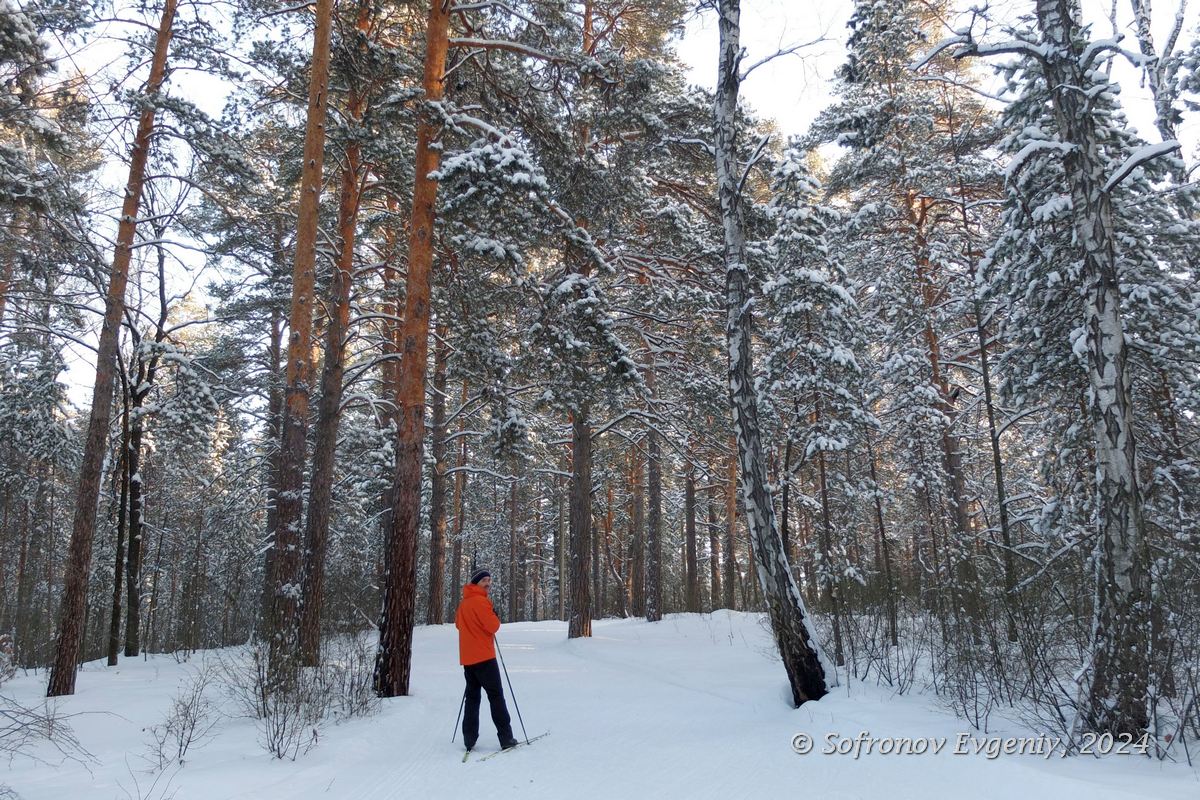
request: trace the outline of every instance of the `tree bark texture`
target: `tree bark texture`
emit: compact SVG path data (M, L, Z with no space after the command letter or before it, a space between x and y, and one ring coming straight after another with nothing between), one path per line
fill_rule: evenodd
M380 697L408 695L411 666L412 636L415 616L416 548L419 528L430 300L434 234L438 184L430 175L439 167L441 150L434 140L440 127L427 112L418 124L413 200L409 236L409 257L403 325L401 332L401 359L397 377L397 435L392 524L385 548L385 577L375 684ZM448 49L449 5L433 0L428 16L423 81L425 101L433 103L443 98L445 63Z

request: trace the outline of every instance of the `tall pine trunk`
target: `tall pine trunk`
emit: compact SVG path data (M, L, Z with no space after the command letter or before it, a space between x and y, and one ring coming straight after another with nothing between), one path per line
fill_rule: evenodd
M972 620L977 620L981 612L978 600L978 580L971 554L974 538L971 524L962 456L961 439L952 431L957 414L952 400L953 392L942 366L941 341L933 322L937 307L942 301L942 294L936 284L936 266L930 261L927 233L932 202L925 198L916 199L911 191L907 202L914 231L916 275L925 314L924 330L932 387L936 394L936 407L946 420L940 436L942 468L950 490L949 504L955 535L946 537L947 579L950 583L955 613L963 610ZM978 637L978 627L971 626L973 636Z
M700 612L700 600L697 555L696 520L695 476L694 466L689 465L685 478L685 604L687 612L696 613Z
M564 521L566 517L563 506L563 492L560 486L556 492L557 502L557 515L555 532L554 551L556 570L556 576L558 612L557 618L562 621L567 621L565 552L564 543Z
M719 607L722 595L722 589L720 559L720 540L717 530L717 517L714 485L710 492L707 507L708 536L710 552L710 609L714 610Z
M507 591L509 600L508 617L509 621L516 621L518 617L518 563L519 557L517 497L517 481L511 481L509 487L509 570Z
M391 527L385 548L385 583L375 675L376 691L383 697L408 695L411 666L412 635L415 615L416 549L419 528L431 279L438 182L429 176L439 167L441 148L434 141L440 126L429 112L418 123L405 304L400 346L402 356L398 373L396 462ZM449 30L449 7L438 0L431 1L427 25L423 83L425 102L436 103L442 99Z
M331 282L327 307L328 321L325 340L306 519L299 638L301 660L305 665L316 666L320 657L321 612L324 598L324 579L337 439L340 424L345 364L345 342L350 320L356 235L364 174L360 141L352 135L345 148L345 161L341 168L338 219L340 247ZM347 107L348 123L353 125L360 123L368 105L362 89L356 86L349 93ZM370 3L360 1L356 22L361 50L365 48L368 30Z
M570 536L569 543L570 573L570 597L568 627L568 638L591 637L592 605L590 578L591 498L591 432L588 415L588 409L585 405L572 415L572 475L570 487L569 514Z
M643 462L639 447L633 446L630 453L631 466L630 471L631 495L631 539L629 564L630 598L631 614L636 617L645 616L645 504L643 482Z
M462 555L464 527L464 513L467 452L466 436L462 436L459 445L459 451L454 479L454 521L451 574L451 582L449 594L449 618L455 617L463 582L462 567ZM465 406L468 398L466 379L462 382L460 407ZM466 430L465 416L460 416L459 428L460 434Z
M541 535L541 502L540 498L535 498L534 509L535 515L533 527L533 540L534 548L530 586L531 602L531 620L536 621L540 620L540 605L541 593L540 589L542 552L541 551L542 542Z
M299 616L304 568L301 557L301 534L310 390L313 369L312 356L313 306L320 202L323 168L333 0L317 0L297 222L284 396L280 461L280 481L276 500L275 577L269 657L272 683L290 682L299 654Z
M58 636L47 692L48 697L74 694L76 671L83 640L88 579L113 392L115 364L119 341L119 329L125 306L125 295L157 105L153 100L141 112L134 140L105 305L105 314L98 344L95 381L86 439L79 471L79 486L76 494L73 527L65 570L65 580ZM149 77L143 93L152 99L161 89L166 73L167 53L178 0L165 0L155 42Z
M429 572L427 612L426 624L443 624L443 615L445 590L446 498L447 448L446 433L446 403L448 346L446 342L447 327L444 323L436 325L436 339L434 349L434 366L431 432L431 447L434 464L431 482Z
M661 620L663 613L662 559L662 476L660 435L656 429L651 427L647 435L648 449L648 504L645 602L646 619L652 622ZM653 385L653 372L648 377L648 384Z

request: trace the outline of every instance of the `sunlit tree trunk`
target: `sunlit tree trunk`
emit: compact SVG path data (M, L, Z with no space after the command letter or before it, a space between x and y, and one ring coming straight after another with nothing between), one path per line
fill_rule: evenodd
M440 126L430 114L424 114L418 124L404 317L401 333L401 360L398 374L396 466L391 526L385 549L385 576L375 683L380 697L408 695L415 610L416 548L419 528L431 278L438 183L431 176L440 163L441 148L434 141ZM432 0L428 17L423 81L424 99L430 103L442 100L449 27L450 5Z
M338 431L340 426L345 364L345 342L349 326L353 281L355 242L364 176L360 141L352 135L347 144L341 169L338 220L340 247L329 290L324 351L306 518L299 637L302 664L313 666L319 662L321 614L324 597L324 578ZM349 92L346 111L349 124L357 125L365 114L367 103L363 90L355 85ZM360 52L366 49L370 4L360 1L356 21Z
M95 382L75 501L74 521L65 570L65 580L57 642L47 690L48 697L74 694L76 669L80 656L84 631L88 578L113 394L115 364L118 350L120 326L125 306L125 295L157 105L151 100L142 110L135 135L106 298L104 319L98 342ZM167 54L178 0L165 0L156 36L149 77L143 93L152 99L161 89L166 74Z
M333 1L318 0L315 11L315 26L298 210L285 382L280 459L280 482L276 500L275 577L269 659L273 683L288 682L298 662L303 573L301 530L303 523L303 489L310 396L313 367L312 327L320 196L322 183Z

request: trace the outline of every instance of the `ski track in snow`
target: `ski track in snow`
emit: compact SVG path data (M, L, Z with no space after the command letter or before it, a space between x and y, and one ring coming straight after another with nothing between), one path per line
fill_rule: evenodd
M759 615L719 612L712 615L674 614L653 625L639 620L595 620L592 639L566 641L564 622L530 622L504 625L498 638L530 737L552 730L553 735L499 758L462 763L461 733L449 738L464 686L453 624L416 629L411 696L385 701L378 715L322 727L318 745L294 762L273 760L258 746L253 722L242 717L222 720L213 739L195 747L164 793L180 800L269 800L459 798L483 791L498 798L625 797L753 798L762 796L840 798L991 798L1079 800L1200 798L1200 773L1187 767L1128 756L1045 760L1033 755L877 755L822 755L826 734L940 737L975 732L927 696L896 696L889 688L849 680L821 702L790 710L786 681ZM0 784L10 784L24 800L136 798L125 761L138 770L149 726L162 721L178 683L192 668L164 655L107 668L99 661L84 666L77 695L59 702L83 744L99 761L87 768L74 762L42 764L20 757L0 771ZM44 692L44 675L17 677L2 689L28 705ZM479 756L499 749L484 697L481 709ZM793 754L790 739L798 732L814 737L814 753ZM993 716L991 735L1030 735L1026 730ZM507 697L515 735L524 738L511 696Z

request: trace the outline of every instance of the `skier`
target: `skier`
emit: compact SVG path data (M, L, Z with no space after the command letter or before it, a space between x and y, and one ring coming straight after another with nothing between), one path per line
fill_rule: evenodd
M481 699L481 688L487 691L491 713L502 749L508 750L518 744L511 730L511 721L506 705L493 641L501 623L488 596L492 579L489 570L481 569L475 572L463 590L463 597L456 614L455 625L459 632L460 662L463 666L466 681L464 717L462 727L463 738L467 751L472 751L479 735L479 710Z

